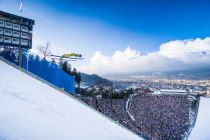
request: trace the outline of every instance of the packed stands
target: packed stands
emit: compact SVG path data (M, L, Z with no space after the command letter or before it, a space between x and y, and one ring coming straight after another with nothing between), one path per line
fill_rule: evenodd
M138 95L134 96L129 105L129 112L134 116L135 120L131 120L131 119L126 111L126 103L127 99L111 99L84 97L79 97L79 99L85 102L101 112L106 115L133 131L139 135L147 139L173 139L171 140L184 139L186 136L186 134L192 126L191 126L189 113L193 101L189 99L187 95L153 95Z

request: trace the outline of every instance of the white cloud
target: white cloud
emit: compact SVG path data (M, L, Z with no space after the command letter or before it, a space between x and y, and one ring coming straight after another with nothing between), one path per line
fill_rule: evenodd
M136 50L132 50L129 46L123 51L117 51L111 56L107 56L100 52L96 52L91 59L89 64L81 67L81 71L89 73L106 74L117 74L130 73L148 71L162 71L173 70L188 69L192 69L206 67L210 67L210 37L204 39L184 40L178 40L165 43L161 45L159 51L149 53L145 54Z

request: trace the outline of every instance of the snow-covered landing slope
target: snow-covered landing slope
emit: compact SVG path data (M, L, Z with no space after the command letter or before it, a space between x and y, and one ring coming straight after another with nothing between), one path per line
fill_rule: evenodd
M114 123L109 120L101 115L72 98L68 97L67 95L63 94L47 85L31 77L12 67L1 61L0 62L0 140L12 140L16 139L21 140L137 140L141 139L136 135Z
M210 140L210 98L201 97L200 102L197 118L195 125L189 137L189 140Z

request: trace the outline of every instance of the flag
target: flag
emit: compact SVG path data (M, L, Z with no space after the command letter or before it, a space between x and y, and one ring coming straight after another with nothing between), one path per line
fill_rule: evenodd
M23 4L21 0L19 11L20 9L20 13L22 13Z

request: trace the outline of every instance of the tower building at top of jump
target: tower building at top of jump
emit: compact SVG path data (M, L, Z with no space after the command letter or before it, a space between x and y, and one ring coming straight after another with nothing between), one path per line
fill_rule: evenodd
M33 27L35 23L35 21L31 19L16 15L5 12L0 10L0 45L7 46L24 48L31 49L32 47L32 35Z

